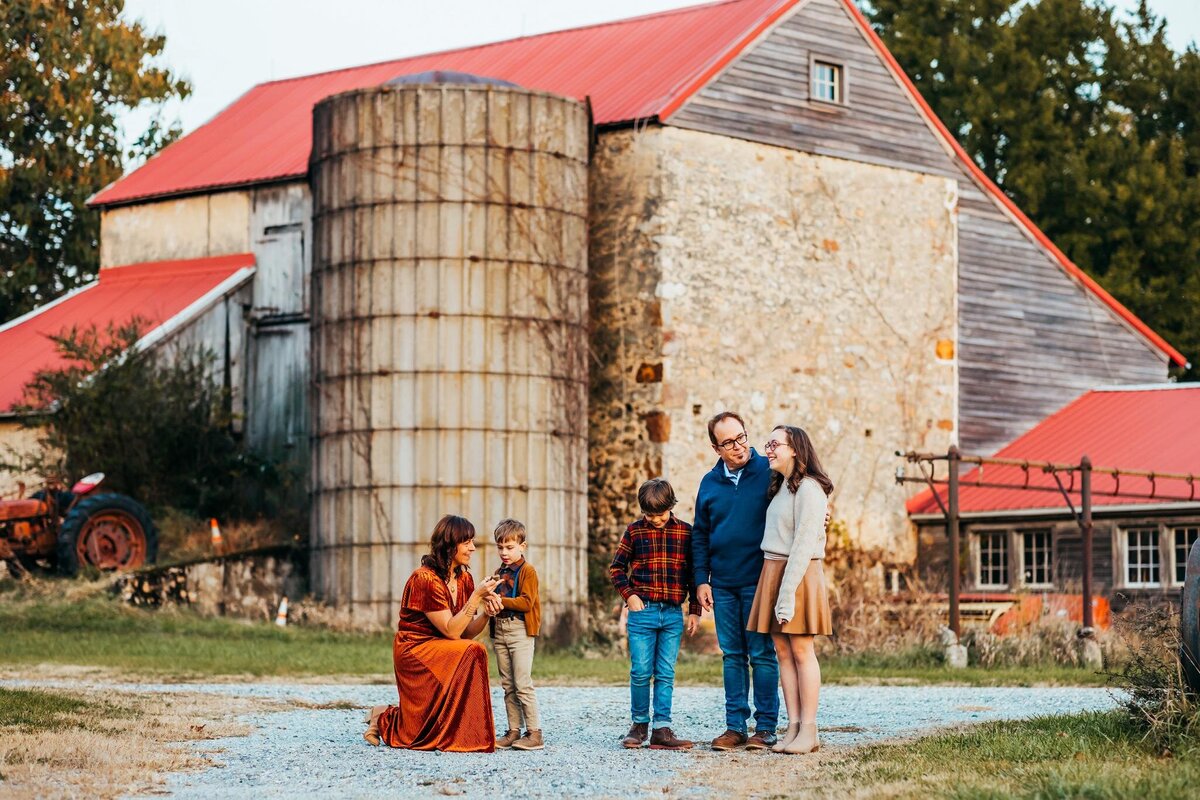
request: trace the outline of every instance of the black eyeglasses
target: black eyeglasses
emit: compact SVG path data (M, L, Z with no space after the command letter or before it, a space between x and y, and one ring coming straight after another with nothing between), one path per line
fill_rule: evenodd
M748 435L744 432L736 437L717 444L717 447L723 450L728 451L732 450L736 445L745 446L748 441Z

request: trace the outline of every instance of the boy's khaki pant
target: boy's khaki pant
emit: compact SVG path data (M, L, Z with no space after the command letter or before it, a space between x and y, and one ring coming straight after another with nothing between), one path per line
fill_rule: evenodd
M493 642L497 660L497 668L504 691L505 705L509 730L520 731L523 715L526 730L541 730L537 702L531 675L536 637L528 636L523 618L496 618Z

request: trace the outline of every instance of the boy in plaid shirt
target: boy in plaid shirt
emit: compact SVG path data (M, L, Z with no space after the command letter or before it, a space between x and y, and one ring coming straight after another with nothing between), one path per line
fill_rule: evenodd
M650 681L654 680L653 731L649 736L651 749L685 750L693 747L693 742L676 738L670 727L675 665L683 633L693 635L698 626L701 609L696 599L692 568L691 525L676 518L671 511L676 504L675 494L668 480L657 478L646 482L639 488L638 499L643 517L630 524L624 532L609 570L612 583L625 599L628 610L627 632L631 662L630 670L632 726L622 743L626 748L639 748L645 743L650 725ZM685 627L681 605L687 599L688 613Z

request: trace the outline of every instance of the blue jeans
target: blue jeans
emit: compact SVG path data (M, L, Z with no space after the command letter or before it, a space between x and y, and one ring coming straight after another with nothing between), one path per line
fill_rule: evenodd
M631 662L630 677L632 722L637 723L650 723L650 684L652 676L654 683L653 727L658 728L670 725L675 666L684 629L681 606L656 602L646 602L644 610L628 613L627 632Z
M746 631L756 586L750 586L737 589L724 589L713 586L712 590L714 606L713 613L718 642L723 655L723 676L726 704L726 725L729 730L747 734L747 723L750 716L749 692L752 684L756 730L774 732L777 725L779 709L779 668L772 640L768 634Z

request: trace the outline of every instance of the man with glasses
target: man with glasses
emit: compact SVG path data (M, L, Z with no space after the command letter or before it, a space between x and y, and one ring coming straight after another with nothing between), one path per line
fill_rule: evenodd
M708 424L709 439L720 460L702 479L697 495L692 536L693 560L698 601L713 613L719 646L722 651L727 730L712 742L713 750L731 750L744 744L749 749L763 749L775 745L779 705L778 691L779 667L770 635L747 631L750 611L763 562L761 546L768 503L767 493L771 472L766 458L748 446L748 438L742 417L727 410L713 417ZM752 685L756 733L747 737Z

